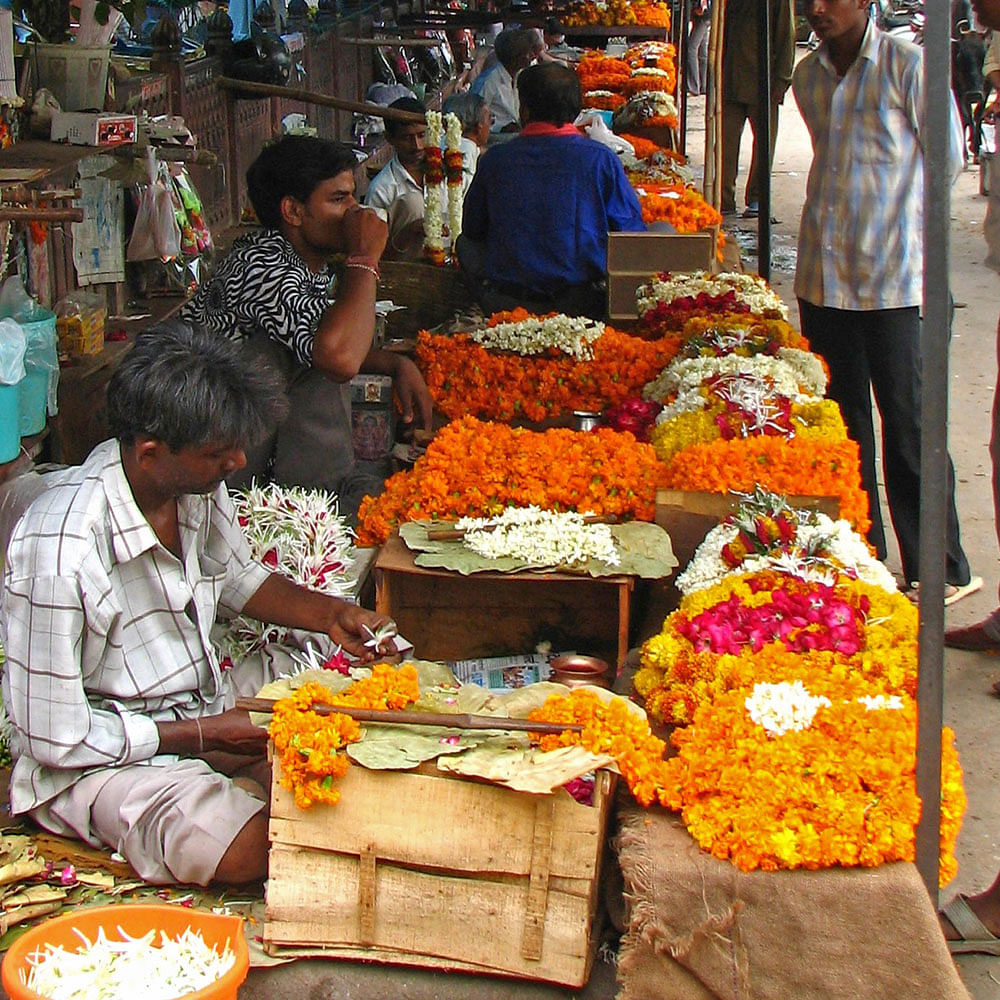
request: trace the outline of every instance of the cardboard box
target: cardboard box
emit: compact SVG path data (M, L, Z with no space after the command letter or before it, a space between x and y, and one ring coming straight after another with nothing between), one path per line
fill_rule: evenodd
M717 226L692 234L677 234L652 232L636 233L610 233L608 244L608 314L610 322L633 321L637 319L635 291L653 275L662 271L712 271L715 265L718 234Z
M376 610L395 619L402 634L415 644L416 654L424 658L448 661L531 652L540 641L549 640L554 648L599 656L619 668L628 652L632 592L636 584L633 576L592 577L588 575L546 572L474 573L466 576L443 569L417 567L413 554L396 534L383 545L375 565Z
M269 875L263 941L271 955L308 954L519 977L578 987L587 983L596 950L595 919L600 869L606 838L614 776L598 771L593 806L581 805L561 790L551 795L535 795L444 775L426 764L417 772L371 771L353 764L338 784L343 796L336 806L318 805L302 812L279 782L280 765L275 764L271 794Z
M137 118L133 115L107 114L96 112L57 112L53 114L50 139L55 142L60 141L78 145L113 147L136 142Z

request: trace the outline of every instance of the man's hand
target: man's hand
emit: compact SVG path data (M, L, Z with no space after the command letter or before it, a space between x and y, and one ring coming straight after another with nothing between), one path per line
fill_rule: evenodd
M344 601L337 601L325 630L332 640L363 662L370 662L377 657L381 659L394 656L396 652L392 638L385 639L377 646L367 646L383 626L389 624L390 620L386 617Z
M388 236L388 226L374 210L360 205L356 205L347 210L343 218L343 227L347 256L357 255L379 259L384 252Z
M267 730L252 724L248 712L238 709L231 709L218 715L204 716L197 719L156 723L160 741L159 752L180 754L186 756L200 756L205 753L219 751L237 755L264 757L268 735Z
M425 382L416 365L407 357L399 356L399 365L394 376L394 391L399 402L402 421L411 432L417 425L428 431L433 430L433 402Z

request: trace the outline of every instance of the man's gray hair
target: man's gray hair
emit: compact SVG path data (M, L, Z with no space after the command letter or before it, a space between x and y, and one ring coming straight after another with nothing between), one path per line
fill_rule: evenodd
M497 59L508 71L525 55L529 54L533 51L535 43L531 30L513 27L502 30L494 42L494 48Z
M486 107L486 103L480 95L469 92L450 95L442 104L442 112L446 114L455 114L460 121L463 133L469 132L477 127L480 123L483 111Z
M214 443L243 448L256 443L287 415L288 405L278 373L258 359L251 362L236 343L174 321L140 333L109 382L107 392L107 419L112 435L129 445L142 435L163 441L172 451Z

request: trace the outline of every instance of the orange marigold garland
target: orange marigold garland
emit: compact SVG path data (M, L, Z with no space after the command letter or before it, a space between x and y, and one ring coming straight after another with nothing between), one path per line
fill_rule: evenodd
M360 724L349 716L338 713L321 715L311 709L316 704L382 710L399 710L420 697L416 669L406 664L398 670L387 664L376 664L370 677L354 683L338 695L318 682L309 682L275 704L269 731L281 764L281 785L293 793L297 808L306 809L317 803L336 804L342 796L333 782L347 772L348 758L337 752L350 743L360 741L362 734Z
M543 706L529 714L530 719L554 724L583 725L582 732L566 732L536 738L542 749L548 751L564 746L579 745L595 755L608 755L614 758L634 797L645 807L664 799L663 783L666 763L662 758L667 745L652 734L647 720L618 696L605 700L589 690L575 690L567 697L551 696Z
M572 510L650 521L654 518L656 489L661 485L662 468L651 446L637 442L632 435L602 428L586 433L559 428L540 433L467 417L443 427L412 470L391 476L382 495L364 498L359 513L358 545L382 544L396 526L405 521L492 515L507 506L538 506L548 510Z
M679 341L675 336L648 342L606 326L602 335L594 342L592 360L578 360L553 350L549 355L525 356L513 352L489 350L474 342L467 334L437 335L421 330L417 344L417 360L437 408L451 419L467 415L503 421L522 419L539 421L581 410L597 412L637 395L646 382L656 377L675 355ZM522 321L531 315L523 310L493 315L489 323Z
M643 221L648 225L658 221L666 221L672 224L679 233L693 233L722 223L721 214L704 199L703 195L693 187L682 183L672 184L651 184L637 178L633 183L641 205Z
M572 27L600 25L605 26L615 26L638 25L669 29L671 16L669 6L657 0L608 0L599 4L591 0L572 4L565 17L566 25Z

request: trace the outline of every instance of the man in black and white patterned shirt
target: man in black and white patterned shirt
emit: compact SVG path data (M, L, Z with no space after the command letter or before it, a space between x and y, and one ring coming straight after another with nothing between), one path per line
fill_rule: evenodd
M233 703L271 680L263 663L248 660L225 669L211 642L210 631L220 612L325 634L365 662L372 658L365 641L386 620L349 602L300 587L252 559L223 480L245 462L244 448L280 415L285 406L276 373L247 363L233 343L182 327L142 334L109 383L107 414L115 438L97 446L83 465L47 477L46 490L19 519L9 543L0 598L0 636L8 659L3 672L3 701L13 726L10 796L12 814L28 814L48 830L120 851L142 878L152 882L247 882L266 874L268 766L265 757L267 734Z
M284 375L291 406L289 418L263 446L248 455L248 466L236 484L261 476L273 457L273 478L283 484L327 489L339 494L341 512L352 517L364 493L380 493L382 481L356 473L351 442L349 380L360 372L391 375L404 423L431 429L432 403L421 374L408 358L372 347L379 264L387 239L387 228L374 211L360 207L354 197L355 154L348 146L311 137L287 136L265 148L247 172L248 195L263 229L238 241L216 271L181 312L182 319L228 338L245 340L248 351L278 367ZM348 255L332 301L329 259L342 251Z

